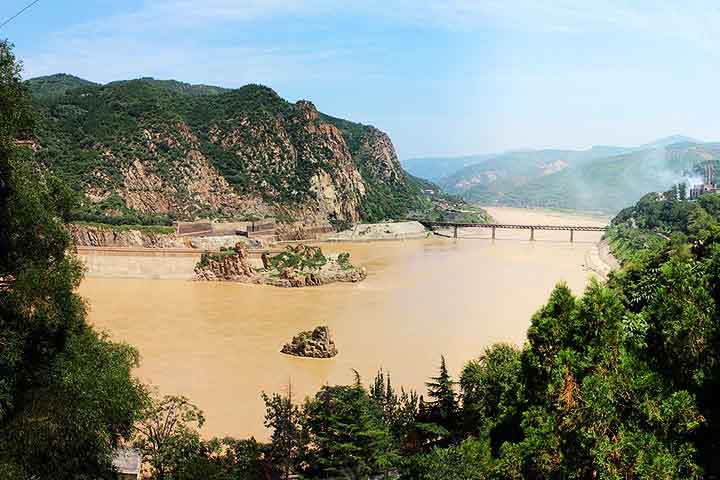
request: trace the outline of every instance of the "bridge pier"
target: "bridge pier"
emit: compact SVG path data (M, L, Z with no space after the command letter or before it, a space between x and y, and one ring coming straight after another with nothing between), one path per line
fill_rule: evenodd
M535 240L534 233L535 230L534 227L531 227L530 229L531 231L530 236L530 240L533 241Z
M571 243L574 242L574 230L572 229L570 229L570 241Z
M492 228L492 240L495 240L496 238L496 228L494 225Z
M454 238L457 239L458 237L458 227L456 224L454 227Z

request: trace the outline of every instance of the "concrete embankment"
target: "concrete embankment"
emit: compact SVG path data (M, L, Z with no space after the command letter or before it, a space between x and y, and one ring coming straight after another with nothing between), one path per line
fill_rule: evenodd
M93 247L77 247L78 256L85 265L86 269L86 276L104 278L185 279L189 280L195 278L194 269L202 254L202 250L191 248L175 248L169 249L149 248ZM251 261L255 267L263 266L260 257L264 251L273 254L280 253L279 249L249 249L248 254Z
M78 256L85 265L87 277L126 278L175 279L192 279L194 274L193 270L200 257L202 252L189 250L153 249L92 248L78 248Z
M427 237L429 233L423 225L415 221L407 222L385 223L369 224L361 224L357 225L351 229L340 232L328 238L329 241L347 241L354 242L388 240L397 240L418 239Z

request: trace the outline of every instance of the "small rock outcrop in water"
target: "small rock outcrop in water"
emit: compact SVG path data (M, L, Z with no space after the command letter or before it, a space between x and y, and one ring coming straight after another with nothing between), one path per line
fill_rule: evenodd
M292 341L284 345L281 352L290 355L313 358L330 358L335 356L339 353L331 336L328 326L320 326L311 331L304 331L295 336Z
M262 265L253 265L250 261L246 247L239 243L233 250L228 250L217 253L205 253L195 268L196 279L208 281L231 281L244 283L265 284L281 287L299 287L318 286L336 282L346 282L355 283L365 279L367 275L365 269L354 267L349 261L349 253L326 257L318 247L310 247L302 245L290 246L283 252L274 256L263 254Z
M234 249L229 251L224 251L216 254L206 253L203 254L201 260L195 267L195 272L197 280L216 281L234 281L248 283L262 283L260 278L250 264L246 246L241 243L237 243Z

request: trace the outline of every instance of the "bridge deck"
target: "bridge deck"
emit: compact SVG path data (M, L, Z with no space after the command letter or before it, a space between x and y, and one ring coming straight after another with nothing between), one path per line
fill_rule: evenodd
M462 223L446 222L424 221L419 222L429 227L468 228L492 228L507 229L544 230L567 231L571 230L578 231L605 231L609 228L606 226L568 225L535 225L513 224L498 224L476 223Z

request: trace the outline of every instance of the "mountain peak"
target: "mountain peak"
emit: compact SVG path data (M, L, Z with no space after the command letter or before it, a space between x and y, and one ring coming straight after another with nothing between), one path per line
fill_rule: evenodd
M25 83L28 87L35 98L51 97L64 95L66 91L78 88L92 86L97 86L100 84L66 73L55 74L28 79Z

